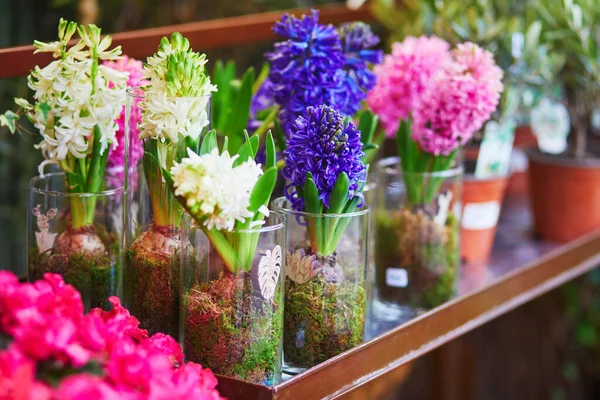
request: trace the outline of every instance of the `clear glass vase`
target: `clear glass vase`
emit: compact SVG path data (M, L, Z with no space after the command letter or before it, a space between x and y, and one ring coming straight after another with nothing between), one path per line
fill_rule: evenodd
M174 158L177 147L176 143L165 144L156 139L140 139L140 123L144 106L149 100L142 88L131 88L127 91L126 112L126 130L130 138L128 153L127 181L129 190L126 224L126 262L124 274L124 303L139 320L141 327L148 330L150 334L162 332L177 338L179 315L180 241L182 208L169 189L162 176L161 168L167 168ZM164 101L169 102L183 114L188 133L201 138L210 128L211 104L211 96L187 98L168 98ZM177 121L181 122L181 115ZM205 121L204 125L198 121Z
M95 193L68 193L64 173L52 173L31 179L29 184L28 223L27 245L28 251L28 277L30 281L41 279L46 272L61 274L67 283L72 284L80 291L86 310L96 307L111 308L107 298L114 295L121 296L122 290L123 245L124 225L123 203L125 198L123 187Z
M406 321L451 299L455 294L460 262L460 211L463 171L461 166L434 173L402 173L398 157L382 159L377 166L377 181L375 193L374 249L375 267L375 298L374 311L376 319Z
M288 200L284 198L277 198L274 203L274 208L286 215L287 246L287 257L285 289L284 348L284 371L294 374L316 365L361 343L364 338L367 290L366 276L368 268L370 210L366 208L347 214L310 214L293 210ZM311 242L312 228L319 224L322 236L329 239L327 255L315 250Z
M250 265L240 267L235 273L230 272L223 260L203 231L194 224L189 216L184 217L182 225L182 275L179 337L187 361L196 362L218 374L266 385L275 385L281 380L282 366L283 316L284 304L285 228L282 215L271 213L264 225L253 229L235 230L225 235L233 240L256 243L256 249Z

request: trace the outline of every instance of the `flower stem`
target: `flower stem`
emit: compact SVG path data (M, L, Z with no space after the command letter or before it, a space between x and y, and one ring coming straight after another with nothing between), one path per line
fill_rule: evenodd
M238 270L240 265L240 261L233 247L227 240L219 230L213 229L206 229L203 225L202 229L219 254L223 260L229 271L235 274Z

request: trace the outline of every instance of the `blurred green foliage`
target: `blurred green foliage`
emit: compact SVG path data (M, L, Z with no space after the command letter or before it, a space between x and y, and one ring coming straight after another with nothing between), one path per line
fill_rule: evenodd
M558 74L557 79L561 82L564 89L574 132L575 146L575 155L578 159L588 156L587 140L591 132L592 112L600 106L600 7L597 0L539 0L536 5L536 9L540 18L541 38L552 52L564 56L566 61Z

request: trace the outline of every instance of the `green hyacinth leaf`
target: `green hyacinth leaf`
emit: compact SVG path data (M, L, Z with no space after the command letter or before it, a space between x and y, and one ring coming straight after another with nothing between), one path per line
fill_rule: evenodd
M242 144L242 138L238 132L242 132L247 126L250 115L250 109L252 98L252 91L255 79L255 73L254 68L249 68L242 78L240 87L236 94L235 98L232 99L231 112L224 124L222 134L230 137L230 144L232 151L237 151Z
M275 186L278 171L276 167L271 167L265 171L258 180L253 189L250 199L250 205L247 209L252 212L256 212L262 206L268 204Z
M338 177L335 183L332 191L329 198L329 207L327 211L328 214L338 214L342 212L345 206L348 199L349 188L350 184L348 175L343 171Z
M373 141L374 133L376 129L378 122L378 117L373 114L368 110L361 113L357 129L361 132L361 140L364 145L370 145ZM363 151L367 148L363 147Z
M275 143L273 136L270 130L267 132L266 145L265 143L266 149L266 168L270 168L276 166L277 159Z
M213 149L217 148L218 150L218 143L215 130L211 130L205 137L200 148L199 154L202 155L206 154L211 153Z
M239 157L234 161L233 166L236 167L240 165L244 162L248 161L248 159L253 159L255 158L259 143L259 138L255 135L248 137L248 133L244 129L244 133L246 140L242 146L239 149L238 153Z
M307 171L304 187L304 191L305 211L309 213L317 214L321 214L321 202L319 198L318 189L313 178L311 173Z

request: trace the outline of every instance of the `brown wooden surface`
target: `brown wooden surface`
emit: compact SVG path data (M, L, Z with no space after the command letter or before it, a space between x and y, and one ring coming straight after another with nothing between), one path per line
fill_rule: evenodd
M258 398L288 399L355 398L358 393L368 393L363 387L382 391L384 386L394 387L398 382L385 376L389 373L401 378L404 374L399 368L405 372L407 365L434 350L594 268L600 264L600 232L595 232L563 246L537 241L529 232L530 217L526 203L521 202L505 207L490 266L466 266L461 274L461 294L458 298L347 352L325 362L272 388L254 392ZM236 382L226 393L232 399L251 399L250 392L243 392L243 383ZM460 356L460 348L444 358L450 362ZM259 389L253 386L247 389L254 391ZM222 386L229 388L224 380ZM449 382L438 382L444 386ZM461 382L464 387L469 382Z
M131 57L138 58L147 57L155 52L162 37L178 31L188 38L193 48L198 51L209 49L255 43L275 39L276 35L271 30L273 23L280 18L284 11L275 11L242 16L161 27L113 34L113 44L122 46L124 53ZM34 46L20 46L0 49L0 78L6 78L27 75L35 65L45 65L51 61L51 57L48 53L33 55ZM320 11L320 22L336 24L356 20L369 21L373 18L366 7L356 10L351 10L341 4L317 7ZM311 9L295 9L286 11L296 15L309 13Z

